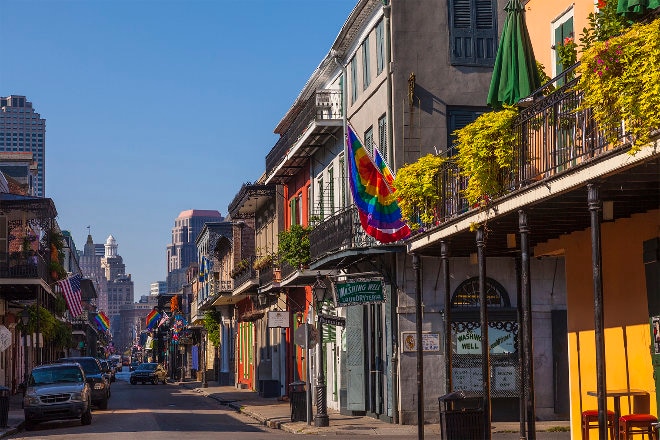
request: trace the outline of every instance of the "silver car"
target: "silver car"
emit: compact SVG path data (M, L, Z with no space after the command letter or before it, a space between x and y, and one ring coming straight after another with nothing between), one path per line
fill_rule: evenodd
M78 363L60 363L35 367L30 374L26 384L24 398L24 406L25 426L26 430L32 429L37 423L55 420L80 419L83 425L90 425L92 420L91 405L91 392L90 387L86 380L84 371Z

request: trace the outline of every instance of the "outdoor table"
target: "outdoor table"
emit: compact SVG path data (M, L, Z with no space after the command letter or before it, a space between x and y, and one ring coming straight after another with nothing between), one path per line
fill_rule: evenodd
M605 397L612 397L614 402L614 428L615 436L619 436L619 418L621 417L620 402L620 398L624 396L644 396L649 394L647 391L639 389L614 389L610 390L605 390ZM598 397L597 391L587 391L587 395Z

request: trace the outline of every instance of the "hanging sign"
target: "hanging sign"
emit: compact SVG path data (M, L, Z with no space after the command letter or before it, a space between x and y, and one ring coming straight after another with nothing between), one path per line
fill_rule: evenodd
M365 304L380 303L384 302L385 298L382 279L362 279L343 282L332 283L336 306L359 305Z
M342 317L327 315L319 314L318 316L318 320L320 323L332 325L336 326L345 327L346 321L346 319Z
M286 311L268 311L268 328L290 328L290 313Z

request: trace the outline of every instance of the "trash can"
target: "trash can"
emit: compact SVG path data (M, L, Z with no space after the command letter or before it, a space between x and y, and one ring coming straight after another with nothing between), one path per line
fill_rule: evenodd
M0 387L0 427L6 428L8 423L9 399L9 388L5 387Z
M306 421L307 416L306 412L306 383L302 381L296 381L289 384L289 394L291 413L291 422L300 421Z
M468 397L463 391L455 391L438 398L440 413L440 421L441 439L446 440L480 440L484 438L484 417L483 398L479 396Z

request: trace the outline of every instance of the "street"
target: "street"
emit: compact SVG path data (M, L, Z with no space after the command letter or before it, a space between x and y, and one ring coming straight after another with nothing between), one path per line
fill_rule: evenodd
M94 409L92 425L82 427L79 420L46 423L40 424L32 431L23 431L8 438L21 439L25 438L108 439L120 440L125 439L178 439L185 437L193 439L235 439L238 434L245 439L290 438L291 434L261 426L253 419L185 388L171 384L163 385L130 385L128 368L117 374L117 380L111 386L112 394L107 410Z

